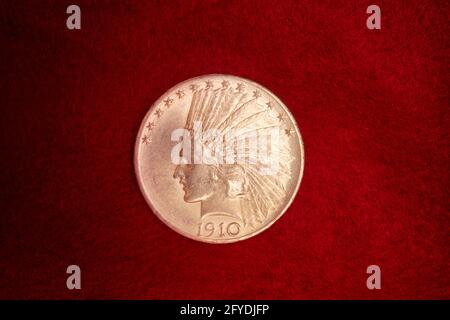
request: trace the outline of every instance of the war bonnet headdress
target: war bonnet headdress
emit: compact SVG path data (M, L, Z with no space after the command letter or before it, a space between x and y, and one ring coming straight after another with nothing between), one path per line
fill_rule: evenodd
M235 142L231 144L227 143L222 144L224 155L233 155L236 165L243 169L245 182L241 204L242 210L242 216L244 223L252 226L256 223L262 223L271 212L277 209L286 196L286 188L291 174L290 165L293 159L290 153L288 138L282 134L282 122L272 110L266 106L258 103L259 94L255 93L251 96L245 92L228 87L214 89L208 87L204 88L194 89L190 107L186 122L185 128L191 132L195 132L195 125L200 123L202 134L213 130L222 137L226 137L231 134ZM269 174L264 174L264 168L274 163L267 163L267 158L276 162L276 171ZM256 154L248 142L250 137L256 137L258 142ZM205 143L202 147L216 150L218 140ZM215 163L219 170L223 167L223 163ZM243 146L240 153L236 151L239 146ZM239 163L237 157L246 161ZM277 134L276 144L273 143Z

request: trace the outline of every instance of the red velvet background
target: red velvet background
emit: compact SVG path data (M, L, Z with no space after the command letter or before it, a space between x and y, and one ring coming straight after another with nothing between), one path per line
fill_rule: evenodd
M67 1L0 1L1 30L1 147L0 298L52 298L249 299L311 299L450 298L449 243L449 23L450 7L447 1L375 1L382 9L382 31L371 31L366 28L366 9L373 1L77 1L82 11L82 30L70 31L65 28ZM133 166L133 148L140 122L152 103L165 91L184 79L208 73L225 73L249 78L269 88L284 101L296 118L304 139L306 162L301 188L292 206L276 224L258 236L236 244L214 245L191 241L170 230L152 214L138 188ZM82 291L66 290L66 266L77 263L82 269ZM382 291L366 289L366 267L377 263L382 268Z

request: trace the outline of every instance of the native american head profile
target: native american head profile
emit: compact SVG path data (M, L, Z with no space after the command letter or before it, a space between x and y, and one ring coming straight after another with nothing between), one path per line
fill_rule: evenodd
M185 125L184 146L180 151L180 155L184 161L176 165L173 177L180 180L184 193L184 201L191 203L201 202L201 217L211 214L224 214L239 218L245 225L254 226L263 223L270 213L278 209L286 197L287 184L291 178L291 163L293 159L287 137L283 135L282 123L275 112L264 104L257 101L259 96L229 87L214 89L206 87L194 90Z

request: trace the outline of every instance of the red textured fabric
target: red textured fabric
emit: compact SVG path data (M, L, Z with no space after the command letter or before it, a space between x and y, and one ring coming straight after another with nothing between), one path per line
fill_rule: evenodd
M0 229L0 298L40 298L259 299L359 299L450 298L449 253L449 35L449 4L444 1L376 1L382 12L382 30L372 32L366 28L366 1L77 1L82 10L82 30L73 32L65 29L67 1L0 1L1 78L0 157L1 212ZM167 89L185 79L208 73L226 73L248 78L268 87L290 108L300 127L305 147L305 171L299 193L288 212L274 225L260 235L235 244L211 245L187 239L170 230L151 212L139 190L133 167L134 142L141 121L151 104ZM82 270L82 290L66 290L66 266L78 263ZM373 263L382 267L382 290L366 289L366 268Z

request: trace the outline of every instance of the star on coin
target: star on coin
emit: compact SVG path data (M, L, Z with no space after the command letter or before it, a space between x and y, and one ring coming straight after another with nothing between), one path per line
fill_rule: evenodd
M261 97L261 93L257 90L253 91L253 97L257 99L257 98Z
M146 127L150 132L154 127L155 126L154 122L148 122L147 126Z
M284 118L282 114L280 112L277 117L279 121L282 121Z
M156 115L159 119L163 113L163 111L162 110L158 108L155 112Z
M151 142L149 137L146 135L144 135L142 139L142 143L145 144L147 144Z
M229 81L225 80L224 79L221 83L222 87L224 88L228 88L229 86Z
M284 130L286 135L289 137L293 132L294 131L290 128Z
M176 94L178 97L180 99L185 96L185 94L183 90L178 90L176 93Z
M206 87L204 88L209 89L213 87L213 82L209 80L207 81L206 82Z
M169 108L172 103L173 103L173 99L172 99L169 97L164 100L163 101L165 105L165 106Z
M238 83L236 87L236 90L240 93L242 93L244 90L244 85L242 83Z
M198 89L198 85L196 84L191 84L189 87L190 90L193 91L197 90Z
M269 109L272 109L273 107L273 105L271 101L268 101L266 104Z

